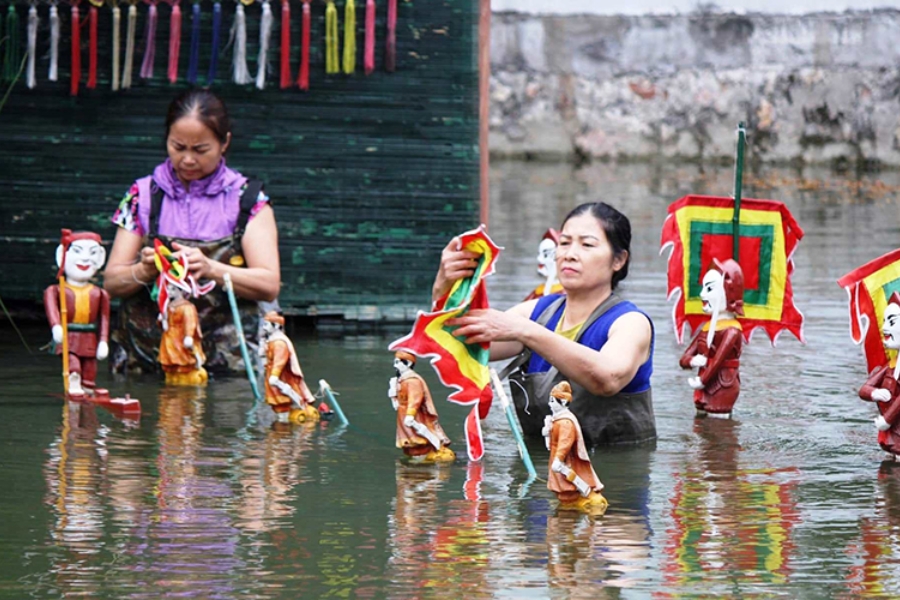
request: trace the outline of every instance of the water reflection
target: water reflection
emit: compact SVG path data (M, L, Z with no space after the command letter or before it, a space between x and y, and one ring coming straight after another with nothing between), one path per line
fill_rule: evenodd
M693 458L686 463L684 471L675 474L675 487L671 502L672 527L667 531L666 552L670 559L664 569L667 587L687 590L698 583L711 588L711 582L721 581L723 594L736 579L745 584L784 584L790 576L792 555L795 544L793 532L801 520L794 493L798 472L791 468L747 468L741 465L740 422L729 419L699 418L694 421L693 433L697 436L697 445Z

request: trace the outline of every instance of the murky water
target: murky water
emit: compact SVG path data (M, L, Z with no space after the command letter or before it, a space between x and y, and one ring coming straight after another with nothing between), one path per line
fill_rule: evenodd
M100 380L115 392L141 398L144 410L139 423L122 423L100 409L62 405L57 360L25 354L12 331L4 328L0 374L0 596L11 598L297 598L438 598L897 597L900 593L900 464L885 463L875 441L874 408L855 397L866 373L861 353L849 340L846 295L834 282L841 274L895 247L898 237L897 174L851 181L823 172L796 173L769 169L747 180L745 195L784 200L807 233L796 255L795 295L806 320L807 346L785 336L774 350L761 335L746 349L742 363L743 387L734 420L695 420L665 297L665 260L658 255L659 234L668 203L688 192L728 194L731 169L604 165L584 169L511 163L494 166L490 233L505 249L490 287L492 302L506 308L538 283L533 260L540 234L580 201L603 198L622 208L633 220L634 261L623 291L652 315L658 332L653 384L659 436L656 447L594 454L593 462L605 485L611 508L602 519L556 513L554 498L540 481L529 486L501 413L496 410L485 423L487 456L481 464L456 463L446 468L403 465L393 444L394 416L385 392L392 367L386 337L332 339L294 338L309 378L327 378L338 392L351 427L330 423L285 433L268 428L269 410L254 412L248 385L240 380L213 382L205 391L164 389L155 379ZM438 400L442 423L461 450L464 409ZM546 468L547 452L537 443L530 447L540 472ZM25 330L32 347L48 337L42 329ZM437 396L442 388L429 370L422 368Z

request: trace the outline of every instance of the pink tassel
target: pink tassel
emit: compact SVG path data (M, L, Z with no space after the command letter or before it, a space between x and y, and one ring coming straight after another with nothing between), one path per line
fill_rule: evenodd
M155 55L155 36L158 16L156 2L149 2L148 19L146 29L145 48L140 73L141 78L148 79L153 77L153 66Z
M91 5L89 11L89 74L86 86L89 89L95 89L97 84L97 45L98 23L98 11L96 7Z
M385 51L385 70L389 72L395 71L396 67L396 32L397 10L397 0L388 0L387 19L387 35Z
M300 89L305 91L309 89L309 63L310 41L310 27L311 21L310 0L303 0L302 17L301 44L301 62L298 80L298 85Z
M168 79L170 83L176 83L178 76L178 64L179 60L182 16L180 6L178 0L172 1L172 12L170 18L170 30L168 66Z
M375 0L366 0L365 21L364 59L364 71L367 76L375 69L375 27L376 7Z

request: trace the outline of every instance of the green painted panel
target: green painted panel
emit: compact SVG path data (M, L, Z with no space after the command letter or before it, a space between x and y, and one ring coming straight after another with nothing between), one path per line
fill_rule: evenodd
M271 37L266 90L229 83L232 50L223 43L214 90L224 98L235 121L228 165L264 180L277 212L284 287L280 300L288 312L341 312L340 307L426 305L439 251L450 237L478 223L478 145L477 0L399 0L395 73L382 70L387 1L377 0L376 70L368 77L361 71L365 2L357 2L357 73L350 75L324 74L324 3L313 2L310 90L279 89L280 4L274 3L275 23ZM190 9L185 6L178 83L165 81L170 6L160 2L154 79L139 79L147 5L140 4L133 88L116 93L110 90L112 12L108 5L99 11L99 87L87 90L88 28L86 19L81 31L83 75L79 97L69 97L71 25L68 6L60 4L61 30L58 83L47 81L50 41L48 6L41 5L37 49L37 86L31 91L19 80L0 114L0 228L5 276L0 295L7 300L37 299L53 277L52 258L60 227L92 229L111 241L116 231L108 220L126 189L164 158L163 127L167 103L185 86L190 40ZM209 63L212 3L204 0L199 71L203 83ZM249 69L256 73L260 4L247 7ZM292 1L292 71L299 70L300 2ZM18 5L22 57L25 52L27 4ZM223 36L227 39L235 4L223 3ZM123 8L122 46L124 51L126 12ZM338 1L342 37L344 5Z

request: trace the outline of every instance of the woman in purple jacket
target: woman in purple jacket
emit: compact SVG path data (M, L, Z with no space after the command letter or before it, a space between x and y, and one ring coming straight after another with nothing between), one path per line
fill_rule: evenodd
M214 280L220 289L224 284L224 274L229 273L241 306L243 328L252 345L257 337L259 312L256 302L276 300L280 287L280 268L275 215L260 184L227 167L224 156L231 141L230 121L223 101L207 90L187 90L170 103L166 120L167 160L155 168L152 175L137 180L124 197L112 219L118 228L105 272L104 286L111 296L121 298L119 326L112 337L117 346L111 354L113 370L155 370L160 331L156 324L157 306L148 293L159 273L154 262L153 240L157 238L187 258L191 274L200 282ZM242 372L244 368L227 298L217 290L195 300L204 333L203 346L208 358L206 368L212 372Z

